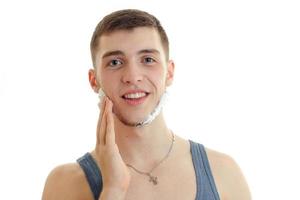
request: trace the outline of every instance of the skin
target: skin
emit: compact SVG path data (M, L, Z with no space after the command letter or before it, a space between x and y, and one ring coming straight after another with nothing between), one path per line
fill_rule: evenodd
M144 199L156 199L168 191L172 191L170 195L160 199L173 199L183 192L179 189L171 188L173 182L169 177L176 177L178 172L169 170L178 163L183 163L181 167L191 172L192 177L186 178L187 183L195 187L195 177L191 168L191 160L187 159L190 155L188 141L176 135L174 148L165 163L156 169L157 174L168 172L166 179L171 181L170 187L160 191L149 191L149 184L144 184L145 180L139 174L127 167L125 163L130 163L144 171L148 171L159 162L168 150L171 140L171 133L164 120L162 112L151 124L141 128L132 127L127 124L134 124L145 118L155 107L166 88L173 83L174 71L174 63L170 60L166 61L166 56L158 34L154 28L139 27L129 31L117 31L100 37L100 47L97 53L96 69L89 69L89 79L92 89L96 92L102 88L107 96L100 106L101 110L97 127L97 138L95 148L91 153L100 167L102 173L104 185L100 200L115 199L141 199L138 193L140 191ZM43 200L93 199L92 195L83 172L77 163L72 163L56 167L48 176L43 194ZM208 157L219 194L222 200L251 200L249 190L243 174L234 160L229 156L206 148ZM141 89L150 93L143 104L136 106L129 106L121 96L126 92L133 89ZM192 195L186 199L194 199L193 192L187 191Z

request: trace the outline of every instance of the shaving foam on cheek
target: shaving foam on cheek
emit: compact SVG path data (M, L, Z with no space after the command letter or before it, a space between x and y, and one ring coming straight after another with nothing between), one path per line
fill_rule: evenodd
M167 92L165 91L162 96L158 104L152 112L141 122L136 125L136 127L141 127L151 123L160 113L161 112L164 105L166 101L167 97Z
M101 104L101 102L102 102L104 97L106 96L103 90L102 89L101 87L98 91L98 96Z

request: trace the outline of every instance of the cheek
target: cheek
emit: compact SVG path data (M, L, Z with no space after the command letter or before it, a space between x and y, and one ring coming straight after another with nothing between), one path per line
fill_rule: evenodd
M100 85L101 83L102 88L107 96L111 97L114 91L116 91L116 87L115 89L116 84L114 84L115 81L110 77L112 76L104 75L106 76L101 76L101 77L100 81L101 79Z
M154 84L158 87L164 87L165 85L166 78L166 74L165 70L161 69L159 70L157 70L153 73L152 74L151 79Z

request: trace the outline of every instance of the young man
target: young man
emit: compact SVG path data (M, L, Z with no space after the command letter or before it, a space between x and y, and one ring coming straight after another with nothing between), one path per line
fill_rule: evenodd
M75 163L63 165L56 168L51 172L47 179L43 194L43 200L81 200L86 199L117 200L121 199L140 200L201 200L250 200L250 194L245 180L237 164L227 155L205 148L201 144L181 138L173 133L166 125L163 115L160 111L166 88L172 84L174 71L174 62L169 59L169 46L167 36L159 21L153 16L145 12L137 10L123 10L114 12L103 18L96 28L91 43L91 51L94 68L89 70L89 79L92 89L101 96L100 111L97 129L97 140L95 149L90 153L85 154Z

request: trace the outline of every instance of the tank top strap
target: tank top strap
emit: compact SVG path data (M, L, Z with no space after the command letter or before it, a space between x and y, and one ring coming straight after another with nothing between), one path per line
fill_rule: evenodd
M77 161L81 167L84 172L89 185L92 192L95 200L98 200L100 196L100 194L102 190L103 185L101 172L97 164L90 153L86 153L86 154L79 158Z
M193 163L195 170L197 185L197 189L196 200L204 199L209 200L220 200L211 170L205 148L203 145L189 140L190 144L190 148L192 156Z

